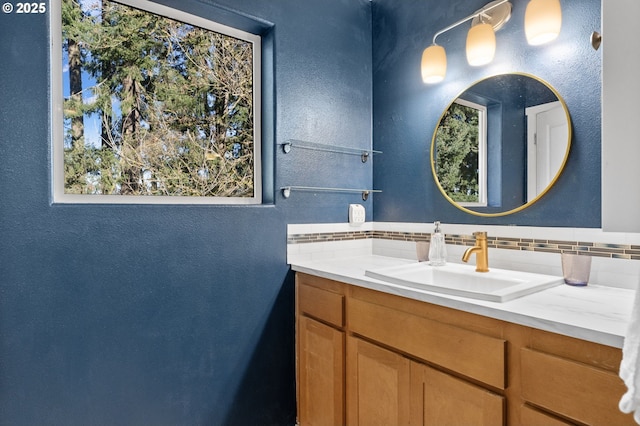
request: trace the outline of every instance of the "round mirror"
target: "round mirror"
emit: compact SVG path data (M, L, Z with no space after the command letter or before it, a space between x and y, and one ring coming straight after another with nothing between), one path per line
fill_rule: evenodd
M471 214L482 216L501 216L519 211L532 204L545 194L558 178L567 160L570 148L571 134L570 116L565 103L554 88L544 81L534 76L521 73L511 73L492 76L475 83L453 100L443 113L433 136L431 147L431 166L437 185L446 198L457 207Z

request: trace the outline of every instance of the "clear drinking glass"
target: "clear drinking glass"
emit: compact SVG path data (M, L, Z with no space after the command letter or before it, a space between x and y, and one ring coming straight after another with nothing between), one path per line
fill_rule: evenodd
M591 256L565 253L561 253L563 275L565 283L569 285L578 286L586 286L589 280L591 267Z
M416 243L416 250L417 260L420 262L425 262L429 260L429 256L430 244L429 242L425 242L419 241L417 242Z

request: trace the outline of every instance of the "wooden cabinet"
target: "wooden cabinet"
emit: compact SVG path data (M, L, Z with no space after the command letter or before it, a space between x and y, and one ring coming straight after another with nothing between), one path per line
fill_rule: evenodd
M635 425L632 416L621 414L617 404L626 388L617 374L622 350L469 313L298 273L296 282L298 397L298 419L301 426L312 425L520 425L553 426L577 424L588 425Z
M410 359L398 353L358 338L349 336L347 342L347 424L352 425L380 426L397 425L450 426L463 425L502 425L504 421L504 397L428 366Z
M409 424L410 390L410 360L397 353L355 337L349 336L347 340L347 424L352 425L374 426L405 425Z
M385 425L504 425L504 397L472 382L486 384L487 388L506 389L506 343L504 339L483 334L475 330L461 327L443 312L428 312L430 305L353 287L349 294L347 318L350 333L360 336L347 346L347 417L349 425L368 425L372 419L363 420L362 407L369 398L377 407L377 411L387 415ZM391 410L379 406L387 389L394 389L392 397L407 395L403 403L390 404L384 400ZM362 395L361 377L385 375L380 369L386 373L386 381L370 381L366 395ZM376 368L369 362L363 362L361 349L386 361Z
M416 362L411 363L411 424L429 426L481 425L486 426L504 424L504 414L505 410L504 397L438 370Z
M373 294L366 292L359 292L349 300L349 311L350 331L414 356L499 389L504 389L506 385L505 368L506 342L502 339L481 334L477 332L428 318L428 313L421 313L413 309L414 305L410 304L393 307L381 305Z
M302 316L298 320L299 334L299 373L298 377L299 385L299 417L301 424L328 425L343 424L344 415L344 333L310 318Z
M296 311L297 343L297 370L298 420L301 425L333 426L345 424L345 379L345 334L343 330L344 318L344 303L343 286L338 283L318 280L312 277L299 275L297 281ZM319 282L327 288L315 287Z

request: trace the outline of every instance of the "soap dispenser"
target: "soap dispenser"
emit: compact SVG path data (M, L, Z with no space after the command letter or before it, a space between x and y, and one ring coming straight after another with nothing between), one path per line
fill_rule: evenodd
M441 222L437 221L434 223L435 227L433 234L432 232L429 253L429 264L432 266L444 266L446 263L446 259L447 255L446 251L445 238L443 234L440 229L440 223Z

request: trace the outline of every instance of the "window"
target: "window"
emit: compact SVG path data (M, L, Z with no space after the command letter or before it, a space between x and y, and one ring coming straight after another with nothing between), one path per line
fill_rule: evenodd
M62 0L60 9L52 12L52 94L53 188L54 202L107 203L260 204L262 192L261 165L260 78L261 37L145 0Z
M445 193L454 201L463 206L487 206L487 155L487 110L485 106L464 100L458 99L448 108L442 119L436 135L436 163L438 180Z

